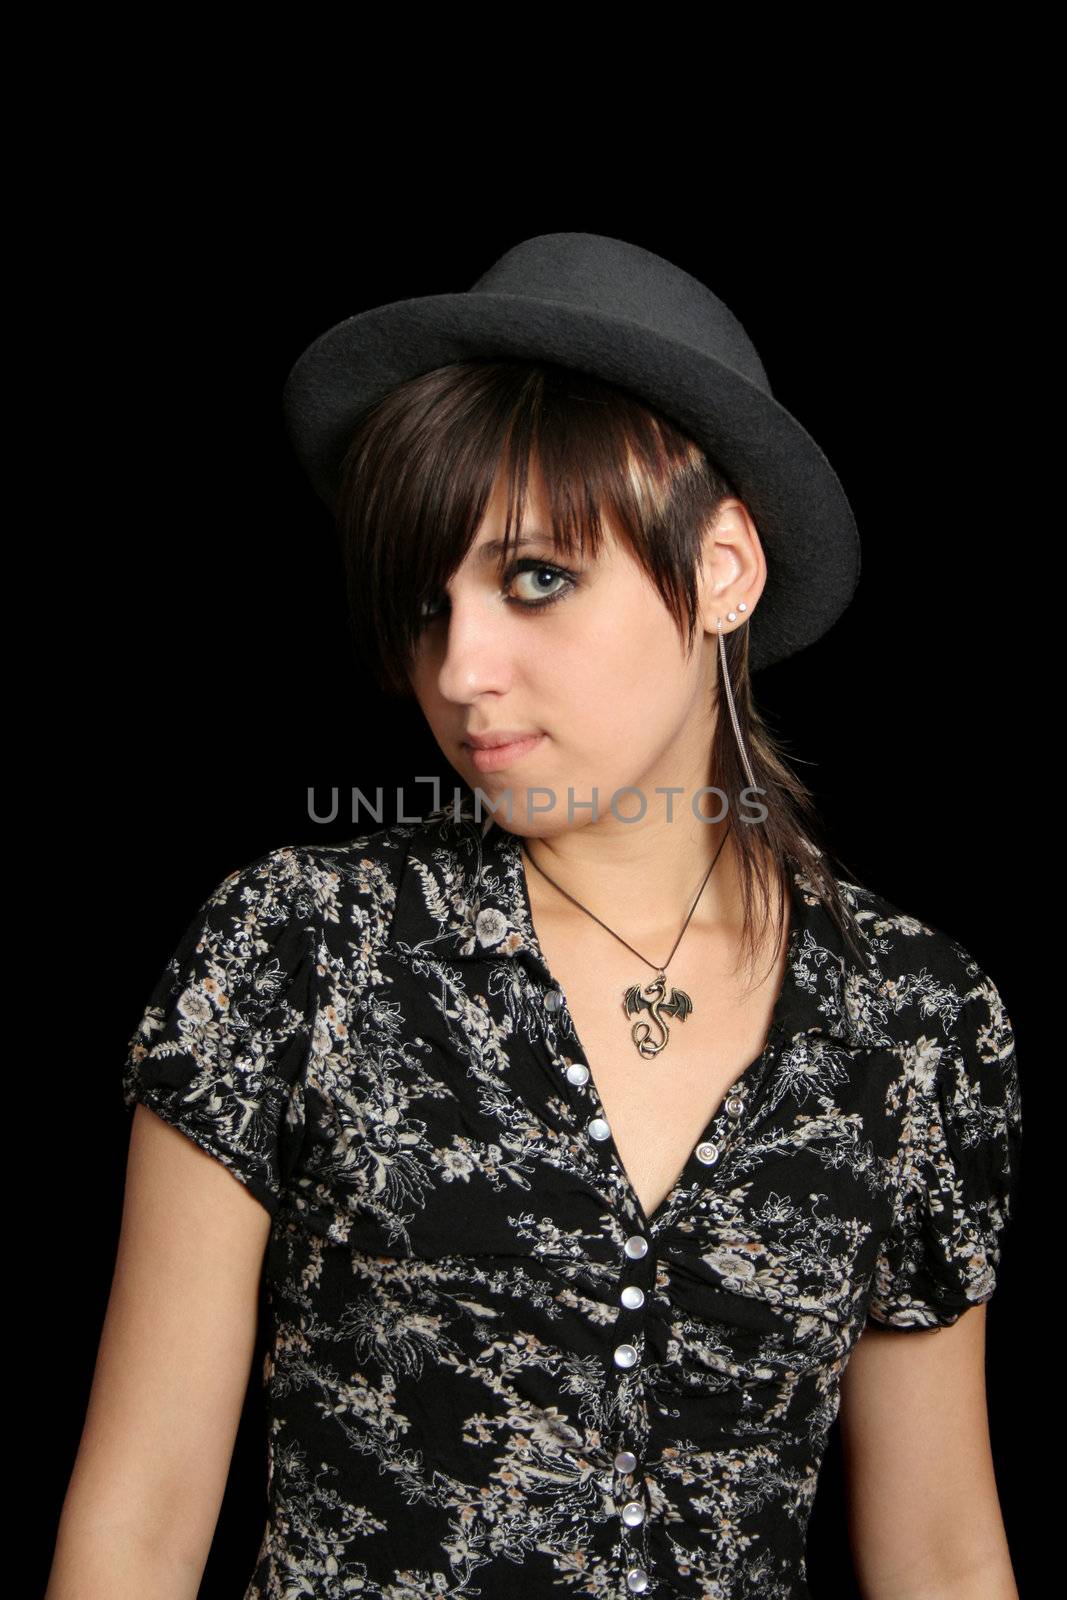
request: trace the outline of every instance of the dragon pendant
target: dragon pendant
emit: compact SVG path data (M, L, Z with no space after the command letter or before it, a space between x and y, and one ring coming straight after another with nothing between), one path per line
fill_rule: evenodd
M693 1009L692 1001L684 991L674 989L667 998L667 982L665 973L661 971L652 981L643 986L635 985L626 990L623 1005L627 1017L647 1009L652 1021L640 1020L632 1026L631 1036L640 1054L647 1058L657 1055L668 1043L669 1029L665 1017L672 1016L683 1022ZM655 1037L652 1023L661 1031L662 1037Z

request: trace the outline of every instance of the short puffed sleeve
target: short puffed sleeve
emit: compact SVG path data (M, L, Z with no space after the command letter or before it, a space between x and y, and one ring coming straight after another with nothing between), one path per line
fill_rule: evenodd
M228 875L203 902L162 973L130 1043L122 1078L123 1099L129 1112L140 1101L224 1164L274 1216L280 1207L287 1179L297 1160L304 1132L306 1074L318 1012L314 896L309 893L300 852L283 846Z
M912 1054L913 1086L903 1124L894 1225L880 1246L868 1307L870 1319L899 1329L952 1326L965 1310L992 1297L1005 1233L1015 1208L1021 1157L1021 1106L1013 1029L996 986L958 945L952 946L962 964L957 992L962 1002L942 1034L936 1027L924 1032Z

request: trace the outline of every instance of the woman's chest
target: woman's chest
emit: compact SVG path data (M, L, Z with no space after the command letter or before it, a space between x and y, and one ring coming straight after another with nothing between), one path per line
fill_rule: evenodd
M723 954L716 941L694 937L685 964L671 965L660 984L656 974L622 950L619 958L590 960L588 948L546 927L541 939L546 960L565 997L571 1048L589 1071L621 1165L649 1218L667 1197L733 1084L763 1052L784 970L784 958L755 976L723 972Z
M774 1298L807 1287L806 1304L830 1303L873 1247L891 1178L900 1063L800 1025L816 1022L818 1002L794 991L778 1028L776 971L748 1003L735 1004L684 976L694 1006L683 1021L668 1017L668 1043L652 1057L637 1051L623 996L642 976L627 964L605 977L558 949L539 962L513 957L452 963L427 953L388 961L375 992L347 1005L340 987L328 1030L321 1030L309 1078L301 1169L292 1182L302 1229L359 1251L440 1263L555 1262L582 1273L582 1293L616 1267L623 1242L636 1231L646 1231L658 1250L682 1250L687 1271L719 1282L742 1273L751 1290ZM749 1086L739 1114L729 1089L742 1076ZM704 1141L717 1145L716 1159L704 1165Z

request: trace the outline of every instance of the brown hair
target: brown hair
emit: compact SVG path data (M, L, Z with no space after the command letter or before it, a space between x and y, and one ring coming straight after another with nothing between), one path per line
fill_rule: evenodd
M500 471L506 473L507 517L499 570L504 573L522 520L532 462L536 464L551 513L551 532L561 552L597 555L602 545L604 511L662 598L691 652L698 623L697 573L704 531L725 499L739 496L709 456L671 422L639 399L598 378L545 362L476 360L445 366L402 384L361 417L344 457L336 520L341 541L354 645L385 696L410 698L409 667L424 624L421 606L441 593L471 547ZM793 772L754 705L749 670L749 629L742 626L723 638L738 719L767 818L730 828L738 856L743 908L742 948L752 963L765 935L771 902L768 863L773 863L779 926L784 913L786 871L797 864L863 965L851 913L838 887L825 845L816 843L817 817L811 795ZM720 683L711 765L715 783L735 806L748 783ZM757 928L756 899L764 909Z

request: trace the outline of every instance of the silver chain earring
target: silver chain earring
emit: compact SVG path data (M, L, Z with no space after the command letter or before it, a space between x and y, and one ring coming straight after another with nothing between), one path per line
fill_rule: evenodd
M745 770L750 788L757 788L749 757L742 736L735 706L725 650L721 617L717 617L716 622L719 647L720 675L722 681L737 744ZM738 612L747 612L746 602L739 602L737 611L729 611L727 621L736 621Z

